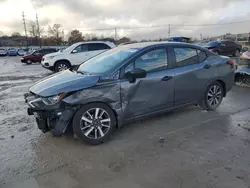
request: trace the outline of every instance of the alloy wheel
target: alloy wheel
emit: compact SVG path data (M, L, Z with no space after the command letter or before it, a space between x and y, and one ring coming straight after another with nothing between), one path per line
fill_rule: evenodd
M218 106L220 103L222 99L222 92L221 88L217 85L213 85L209 90L207 96L207 100L208 104L212 107Z
M93 108L88 110L82 115L80 124L80 128L83 134L87 137L91 139L99 139L105 136L108 132L110 128L111 124L111 120L109 115L108 112L101 108Z
M67 69L68 69L67 65L63 64L59 64L58 69L59 71L63 71Z

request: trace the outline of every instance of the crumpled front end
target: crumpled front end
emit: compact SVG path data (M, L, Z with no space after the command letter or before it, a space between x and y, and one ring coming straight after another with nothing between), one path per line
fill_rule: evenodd
M72 118L76 110L74 107L68 105L61 101L60 100L56 101L56 96L54 96L55 101L51 101L53 97L44 98L35 94L31 93L27 93L24 95L25 101L28 105L29 106L27 111L28 115L34 115L36 119L37 125L40 130L45 133L46 132L51 131L54 136L61 136L66 130L71 121Z

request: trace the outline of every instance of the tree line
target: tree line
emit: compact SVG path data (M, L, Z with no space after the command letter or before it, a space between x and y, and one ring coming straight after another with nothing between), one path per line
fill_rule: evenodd
M87 34L83 35L82 32L77 29L73 29L68 35L67 40L65 40L65 34L62 25L58 24L54 24L54 25L48 27L47 31L46 31L42 28L37 28L37 26L35 22L31 22L27 30L28 30L28 37L22 35L18 32L11 33L13 34L9 36L7 36L2 34L2 36L0 36L0 46L24 46L28 45L45 46L66 45L70 45L77 42L86 41L94 41L98 40L114 42L114 43L119 44L124 43L131 42L131 39L127 37L123 37L117 40L116 40L112 37L97 36L93 34ZM1 31L0 34L1 35Z

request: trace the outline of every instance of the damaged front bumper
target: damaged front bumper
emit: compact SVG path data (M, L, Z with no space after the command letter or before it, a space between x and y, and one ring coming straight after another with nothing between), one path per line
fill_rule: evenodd
M33 115L35 116L38 127L41 131L45 133L46 132L51 131L54 136L60 136L65 133L65 132L73 117L76 110L77 109L66 105L61 102L52 106L40 105L39 103L39 97L35 95L30 93L27 93L24 95L25 101L28 105L29 106L27 110L28 115ZM31 101L38 101L36 105Z

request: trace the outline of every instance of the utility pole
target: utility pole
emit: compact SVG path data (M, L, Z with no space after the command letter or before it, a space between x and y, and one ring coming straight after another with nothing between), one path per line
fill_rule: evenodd
M171 27L169 23L168 34L168 38L170 38L171 31Z
M200 36L201 42L203 39L202 33L201 32Z
M38 18L38 14L36 14L36 18L37 30L38 37L39 43L40 49L41 47L41 43L40 32L40 28Z
M24 28L26 39L26 45L28 48L28 38L27 33L26 22L25 18L24 11L22 13L22 17Z

